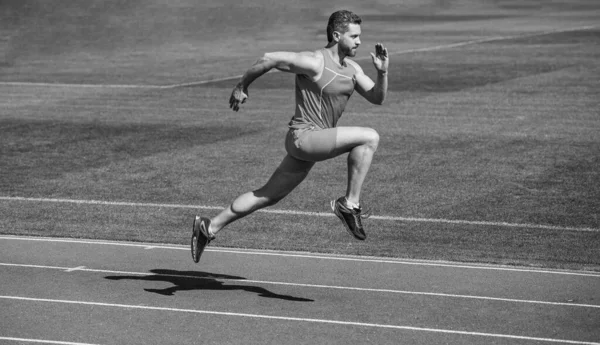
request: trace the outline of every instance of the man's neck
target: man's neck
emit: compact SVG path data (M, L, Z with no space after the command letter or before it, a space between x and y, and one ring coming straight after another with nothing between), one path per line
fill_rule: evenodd
M337 43L330 43L324 48L327 49L331 54L332 58L336 61L342 66L344 66L344 60L346 56L339 51Z

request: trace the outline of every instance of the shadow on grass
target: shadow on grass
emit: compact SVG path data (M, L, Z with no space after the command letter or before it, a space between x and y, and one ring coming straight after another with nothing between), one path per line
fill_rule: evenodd
M143 289L146 291L172 297L176 291L205 290L214 290L223 291L240 290L255 293L262 297L301 302L312 302L315 300L303 298L277 294L261 287L241 284L227 284L219 279L223 280L240 281L246 280L243 277L209 273L208 272L186 271L180 271L165 269L152 269L150 274L143 276L107 276L106 279L113 280L137 280L146 281L169 282L175 286L163 289Z

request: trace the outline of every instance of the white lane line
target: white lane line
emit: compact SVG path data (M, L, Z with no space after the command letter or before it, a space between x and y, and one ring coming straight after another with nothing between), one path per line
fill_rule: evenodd
M547 305L586 308L593 308L600 309L600 305L563 302L558 302L535 300L530 300L481 296L453 294L389 289L367 288L329 285L284 282L244 279L237 279L206 276L208 277L200 277L192 275L187 275L167 274L148 272L140 272L120 271L88 268L81 266L75 270L86 272L122 275L127 276L159 276L181 278L204 280L209 279L216 279L224 281L271 285L302 287L318 289L329 289L381 293L412 295L451 298L517 303ZM27 268L52 269L68 272L74 271L66 267L58 267L39 265L4 263L0 263L0 266Z
M219 78L193 82L173 84L163 86L164 89L168 89L184 87L198 86L225 81L235 80L240 79L243 75L241 74L239 75ZM277 70L271 70L267 72L267 74L277 72Z
M166 85L125 84L84 84L62 83L47 83L25 82L0 82L0 86L16 86L69 87L76 88L80 87L85 88L118 88L141 89L171 89L175 88L196 86L239 79L242 75L232 76L192 82L181 83ZM555 33L559 33L594 29L598 25L588 25L586 26L574 27L570 28L550 30L528 34L499 36L459 42L448 44L390 52L389 55L399 55L420 52L425 52L434 51L497 41L533 37L547 35ZM355 58L352 60L357 61L371 59L370 55ZM276 70L272 70L269 73L279 72Z
M556 33L562 33L576 31L590 30L599 27L596 25L588 25L569 28L549 30L545 31L526 34L505 36L498 36L478 39L454 43L432 47L418 48L409 50L405 50L391 53L394 55L419 52L426 52L447 49L465 46L504 40L528 38L553 34ZM371 58L369 57L363 57L362 59Z
M571 271L551 270L537 269L515 268L507 266L489 264L471 265L440 261L441 262L422 260L416 260L383 258L365 257L335 256L333 253L326 257L325 254L297 254L289 252L279 252L257 251L241 250L222 248L216 249L208 248L204 250L222 253L227 253L251 255L257 255L276 256L331 260L364 262L397 264L408 265L441 267L471 269L492 270L517 272L536 273L566 275L594 277L600 278L600 273L579 271ZM189 247L183 249L189 251Z
M0 86L16 86L39 87L52 87L75 88L90 88L125 89L164 89L166 86L154 85L132 84L87 84L65 83L55 83L33 82L0 82Z
M110 303L68 300L37 298L18 296L0 296L0 299L15 300L34 302L57 303L65 304L86 305L114 308L119 308L158 311L180 313L188 313L250 318L259 319L313 323L374 328L428 332L461 335L523 340L527 340L566 344L600 345L600 343L583 341L561 339L533 337L505 334L463 331L444 329L417 327L397 325L335 320L280 316L257 314L226 312L206 310L187 309L152 306L140 305L133 305Z
M600 272L572 271L518 268L517 267L488 264L464 264L447 261L418 260L370 257L368 256L347 256L332 254L313 253L260 250L244 249L233 249L218 247L210 247L204 250L207 252L226 253L245 255L256 255L286 257L310 259L344 261L353 261L363 263L377 263L421 266L489 270L531 273L565 275L600 278ZM7 240L70 243L132 247L147 249L148 244L142 244L126 242L90 240L38 237L31 237L12 235L0 235L0 239ZM160 245L152 245L153 249L179 250L188 251L190 250L188 246Z
M537 224L481 221L458 220L435 218L425 218L390 216L381 216L373 215L369 218L386 221L420 222L453 224L470 225L534 229L564 231L591 232L600 232L600 229L587 227L569 227ZM195 205L173 204L149 203L125 202L75 199L47 198L12 197L4 196L0 196L0 200L11 201L36 202L61 203L66 203L96 205L142 207L175 208L214 210L221 210L224 208L219 206ZM321 217L334 217L334 213L326 213L288 210L266 209L256 211L262 213L288 215L301 215Z
M39 339L18 338L14 337L8 337L0 336L0 340L5 340L9 341L33 343L51 344L70 345L96 345L98 344L84 343L76 342L58 341Z
M86 266L77 266L79 267L68 268L66 267L62 268L66 271L64 272L73 272L81 270L86 270Z

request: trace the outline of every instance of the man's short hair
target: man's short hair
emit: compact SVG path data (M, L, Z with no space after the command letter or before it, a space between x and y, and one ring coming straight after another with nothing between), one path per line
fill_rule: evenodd
M344 10L340 10L333 13L329 18L327 29L327 36L328 42L333 42L333 32L336 31L344 33L348 30L348 24L361 24L362 20L359 16L354 13L350 11Z

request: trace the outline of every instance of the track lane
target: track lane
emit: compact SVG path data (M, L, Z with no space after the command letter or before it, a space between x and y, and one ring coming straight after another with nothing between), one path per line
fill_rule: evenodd
M213 251L206 253L200 265L191 264L187 250L156 248L152 246L113 246L104 244L8 240L0 239L0 262L15 264L35 264L43 267L25 267L0 265L0 271L6 282L0 288L0 296L24 296L24 300L0 300L5 303L31 310L19 319L48 318L54 305L79 313L90 308L105 311L87 321L79 323L78 329L87 329L86 324L105 318L121 318L122 309L127 310L128 318L141 318L144 324L152 324L157 319L171 318L189 320L190 314L212 329L221 329L230 323L237 329L250 321L260 330L267 328L291 336L303 334L299 329L307 328L340 344L348 341L347 333L356 339L367 329L385 329L386 337L376 337L378 343L392 343L397 336L415 335L415 343L433 344L451 340L467 344L481 342L482 333L496 335L486 336L501 344L508 339L530 342L529 337L544 339L553 332L560 335L552 338L589 342L599 335L593 321L600 319L600 309L567 305L557 306L489 300L474 300L444 296L415 295L347 289L334 289L294 284L314 284L369 288L403 289L409 291L462 292L466 295L533 297L543 300L561 300L577 296L575 303L597 303L600 277L556 274L531 271L502 271L477 268L396 264L373 261L360 262L296 256L274 256ZM249 336L249 343L265 341L262 331L256 331ZM82 267L120 271L116 273L87 271ZM87 305L78 303L116 304L130 307L112 307L100 305ZM10 324L10 329L28 328L27 323ZM273 284L268 282L287 282L291 285ZM140 309L135 306L144 306L159 309ZM42 266L55 266L63 269L49 269ZM129 323L128 329L139 327ZM501 335L519 337L505 339ZM179 327L175 333L184 332ZM321 341L309 336L312 341Z

